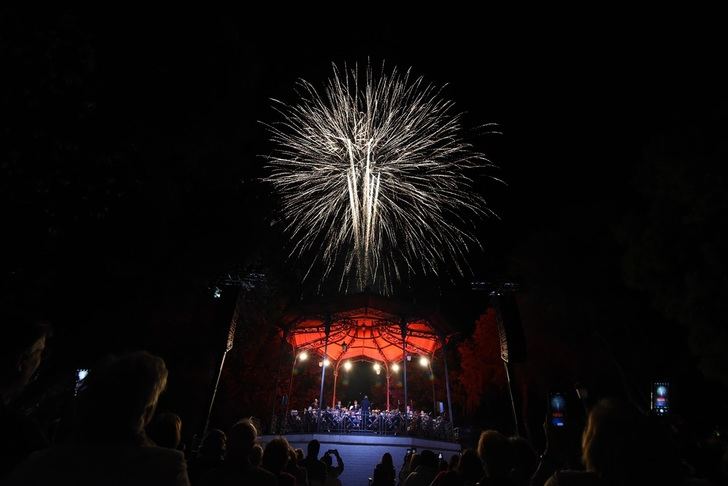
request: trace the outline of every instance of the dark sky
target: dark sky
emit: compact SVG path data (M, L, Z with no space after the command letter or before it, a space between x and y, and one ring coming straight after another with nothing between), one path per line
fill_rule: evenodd
M641 301L629 314L656 315L654 325L669 323L674 315L659 302L668 291L658 285L631 285L620 270L631 247L634 225L647 228L659 189L652 189L653 152L677 139L680 150L696 157L683 160L688 174L697 173L721 187L719 154L724 154L726 105L721 32L704 16L682 15L617 18L586 13L576 22L572 12L534 12L532 17L487 14L419 18L343 17L336 20L255 16L250 11L66 11L23 12L4 10L1 19L3 141L0 183L6 248L2 260L4 293L30 293L81 348L113 335L112 346L147 346L156 338L148 332L152 322L173 321L169 309L183 307L186 296L205 289L222 271L263 259L266 265L282 266L281 239L270 223L275 202L269 187L259 182L269 145L259 121L272 121L269 97L289 98L299 76L320 85L331 73L331 63L387 62L448 86L446 90L471 127L496 122L504 135L474 137L473 142L501 168L493 173L507 182L507 188L483 179L481 188L500 218L481 225L485 254L472 256L473 269L480 278L517 280L547 300L552 286L563 299L576 298L598 315L607 301ZM688 188L679 208L691 208L704 182ZM710 211L699 227L714 228L718 216ZM687 263L664 273L678 276ZM684 248L700 248L694 240Z

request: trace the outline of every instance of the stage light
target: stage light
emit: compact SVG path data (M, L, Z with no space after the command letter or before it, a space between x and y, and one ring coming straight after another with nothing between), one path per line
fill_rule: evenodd
M374 363L373 368L376 373L379 374L381 370L381 367L379 363Z
M344 364L344 368L346 371L350 371L352 368L352 364L351 362L347 360Z
M306 361L308 358L308 354L306 351L302 351L298 356L299 360L302 361Z
M325 358L323 361L323 366L324 366L328 367L330 364L330 362L328 358Z
M419 362L422 367L426 367L429 365L429 361L425 356L421 356Z
M399 365L397 363L393 363L391 367L392 371L396 373L400 370Z

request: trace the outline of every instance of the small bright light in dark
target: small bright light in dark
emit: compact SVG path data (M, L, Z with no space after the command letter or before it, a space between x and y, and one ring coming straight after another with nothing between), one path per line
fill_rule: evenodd
M88 369L78 369L77 372L77 376L74 394L77 395L80 390L83 380L87 377L88 373Z
M298 356L299 360L302 361L306 361L308 358L308 354L306 351L302 351Z
M352 363L350 361L346 361L344 364L344 368L346 371L350 371L352 368Z
M213 291L213 298L217 299L221 298L222 294L222 290L220 288L216 287L215 287Z
M425 356L421 356L419 362L422 367L426 367L429 365L429 361Z
M392 371L396 373L398 372L400 368L398 364L399 363L393 363L391 367Z

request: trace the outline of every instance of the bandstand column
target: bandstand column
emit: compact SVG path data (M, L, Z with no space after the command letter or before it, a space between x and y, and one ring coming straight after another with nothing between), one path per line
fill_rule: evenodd
M325 376L326 367L325 362L327 358L328 346L328 342L330 333L331 323L331 318L327 316L325 323L325 342L324 355L322 359L322 370L321 375L320 386L319 407L317 417L317 432L320 431L323 403Z
M386 382L387 391L386 396L386 410L390 411L390 375L389 371L387 371Z
M336 390L337 385L338 371L338 361L334 371L333 394L332 399L332 409L336 407L336 394L337 388Z
M454 428L454 417L452 409L451 396L451 392L449 378L447 359L447 341L446 337L442 337L442 341L443 359L445 375L446 392L448 405L448 409L449 419Z
M407 379L407 359L406 346L407 324L406 319L402 317L400 324L402 339L403 365L403 374L404 396L404 401L405 409L404 407L405 419L405 429L406 431L407 413L408 396Z

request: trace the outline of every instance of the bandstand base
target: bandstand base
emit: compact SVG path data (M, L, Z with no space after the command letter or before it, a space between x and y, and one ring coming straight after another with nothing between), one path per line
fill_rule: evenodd
M427 449L432 450L436 456L441 453L444 460L449 461L452 455L460 452L461 447L459 443L441 441L405 436L385 436L366 434L286 434L286 438L292 447L302 449L306 455L308 441L315 439L321 442L320 457L329 449L338 449L345 466L344 471L340 477L342 484L349 486L368 486L368 480L372 475L375 467L381 460L383 454L388 452L392 455L396 472L398 475L408 448L416 448L418 452ZM272 435L261 436L261 441L264 443L278 436Z

